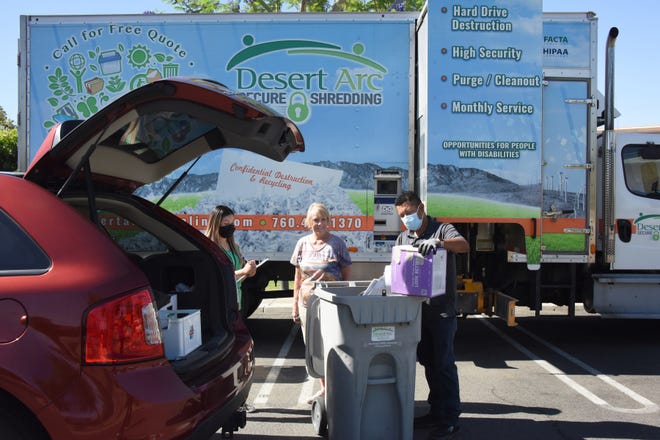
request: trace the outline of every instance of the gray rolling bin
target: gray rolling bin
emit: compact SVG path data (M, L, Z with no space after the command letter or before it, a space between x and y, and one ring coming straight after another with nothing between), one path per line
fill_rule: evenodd
M416 348L420 339L421 323L421 304L425 298L393 294L387 295L362 295L370 281L318 283L308 302L306 325L306 366L311 377L326 377L326 395L315 400L312 405L312 422L317 434L340 440L354 440L413 439L413 433Z

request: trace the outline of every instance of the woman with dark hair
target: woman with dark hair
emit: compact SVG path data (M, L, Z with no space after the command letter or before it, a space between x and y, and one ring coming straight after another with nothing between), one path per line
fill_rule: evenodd
M224 205L218 205L211 212L207 229L205 235L218 245L223 252L227 255L232 264L237 282L237 296L240 310L242 302L241 282L243 278L250 277L256 273L256 262L253 260L246 261L241 253L240 248L234 239L235 225L234 227L235 214L232 209Z

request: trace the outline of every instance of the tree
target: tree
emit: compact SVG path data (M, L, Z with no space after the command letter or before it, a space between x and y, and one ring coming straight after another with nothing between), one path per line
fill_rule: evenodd
M0 171L13 171L17 169L17 141L18 137L17 133L17 129L13 121L7 117L6 113L2 107L0 107Z
M14 123L11 119L9 119L6 113L2 107L0 105L0 130L11 129L16 127Z
M379 12L402 11L418 11L423 7L425 0L339 0L332 1L326 0L214 0L163 0L164 2L185 13L268 13L291 12Z

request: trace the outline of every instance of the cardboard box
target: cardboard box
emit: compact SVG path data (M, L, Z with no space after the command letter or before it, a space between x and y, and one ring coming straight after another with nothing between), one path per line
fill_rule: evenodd
M201 345L201 330L200 309L162 309L158 311L161 330L161 334L167 359L176 359L187 355Z
M446 265L447 255L445 249L438 249L436 253L423 257L414 246L407 245L393 247L390 267L391 273L391 293L428 297L435 297L445 293L446 275Z

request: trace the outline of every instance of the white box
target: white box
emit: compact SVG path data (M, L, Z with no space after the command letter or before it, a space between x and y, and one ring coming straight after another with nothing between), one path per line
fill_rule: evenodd
M163 329L167 328L168 322L167 317L168 313L173 313L178 307L178 302L176 294L168 294L169 300L167 304L166 304L158 310L158 314L159 328Z
M446 250L441 248L437 250L435 254L430 254L425 257L420 254L415 247L409 245L393 246L390 268L391 284L391 291L395 293L414 296L433 297L444 294L446 286Z
M201 330L200 309L162 309L158 311L161 330L161 334L167 359L174 359L185 356L201 345Z

